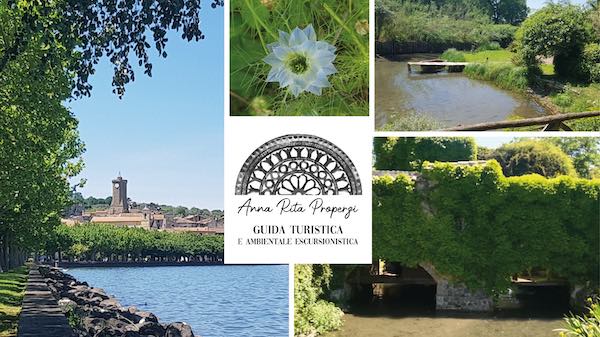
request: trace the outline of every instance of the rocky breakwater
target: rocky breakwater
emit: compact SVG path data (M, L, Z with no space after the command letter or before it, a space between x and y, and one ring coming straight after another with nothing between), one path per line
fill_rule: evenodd
M117 299L105 293L103 289L91 287L85 282L78 281L70 275L62 272L58 269L45 266L39 268L41 274L47 279L47 283L59 305L67 317L76 334L80 337L194 337L191 327L187 323L177 322L166 324L160 323L158 318L152 313L139 310L135 307L123 307Z

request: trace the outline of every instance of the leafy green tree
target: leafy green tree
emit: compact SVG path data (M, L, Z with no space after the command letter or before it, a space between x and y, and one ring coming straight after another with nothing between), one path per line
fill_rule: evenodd
M502 167L502 170L505 176L518 176L535 173L547 177L554 177L562 175L576 175L572 159L556 145L547 142L536 140L523 140L512 143L505 144L494 151L493 158L497 160Z
M555 71L559 76L576 78L581 76L580 64L584 47L591 39L591 26L584 10L580 7L568 4L558 4L550 3L526 19L516 33L516 44L519 55L520 61L531 67L538 66L538 56L550 57L554 58Z
M23 27L14 10L8 10L6 1L1 1L0 6L0 200L0 265L7 269L22 263L25 251L39 246L46 236L59 222L60 213L69 201L71 190L67 179L77 174L83 166L77 159L84 149L77 132L77 121L61 103L71 95L71 74L59 61L65 59L65 51L59 49L50 51L43 31L28 34L27 42L18 48L18 52L7 58L19 37L18 33Z
M556 145L565 153L572 158L575 169L580 177L589 179L593 177L593 170L600 167L600 139L596 137L554 137L552 138L548 138L548 141Z
M491 17L492 20L496 23L520 24L522 22L526 19L529 11L525 0L482 0L481 5Z
M94 75L94 68L102 57L107 57L114 66L113 82L114 92L120 96L124 94L126 84L135 79L135 73L130 61L134 56L140 66L144 66L144 73L151 77L152 68L148 51L154 47L161 57L166 57L167 31L173 29L181 32L181 37L189 41L203 39L204 35L200 28L201 0L179 1L144 1L138 0L124 1L104 0L97 1L86 0L33 1L1 0L0 5L3 12L10 14L13 25L10 30L3 30L8 34L5 45L0 56L0 73L5 71L6 67L26 51L31 38L39 38L45 49L45 63L40 66L64 66L76 75L73 90L75 96L90 94L91 86L88 81L90 75ZM213 0L212 8L223 5L223 0Z

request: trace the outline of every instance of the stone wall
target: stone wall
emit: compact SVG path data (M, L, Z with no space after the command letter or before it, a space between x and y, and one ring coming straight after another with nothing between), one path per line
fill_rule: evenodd
M472 291L462 284L456 284L446 281L438 281L436 295L436 309L439 310L464 311L485 312L493 311L494 305L493 299L480 291Z
M436 291L436 310L462 311L485 312L493 311L494 307L494 302L492 298L481 291L472 291L462 284L452 282L438 272L432 264L424 263L419 265L430 274L437 284Z

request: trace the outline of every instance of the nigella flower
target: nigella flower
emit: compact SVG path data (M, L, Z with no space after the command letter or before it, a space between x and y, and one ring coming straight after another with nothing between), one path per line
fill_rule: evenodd
M271 53L263 60L272 67L267 78L267 82L279 82L280 87L289 89L296 98L302 92L307 91L320 96L322 89L330 86L328 79L329 75L336 73L336 69L333 64L335 57L335 47L325 41L317 41L315 32L311 24L303 30L297 27L290 34L280 31L278 41L267 46Z

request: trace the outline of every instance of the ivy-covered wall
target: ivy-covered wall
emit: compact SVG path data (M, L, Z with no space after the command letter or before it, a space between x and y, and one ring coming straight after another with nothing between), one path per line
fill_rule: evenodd
M400 262L412 267L420 263L431 263L441 273L474 289L482 289L488 292L505 291L510 284L510 277L537 268L547 270L552 277L564 277L574 284L590 283L598 287L600 249L599 244L600 180L588 180L565 176L551 179L536 175L505 177L499 164L494 160L485 165L463 166L446 163L424 164L421 179L414 181L403 175L376 177L373 182L373 246L374 258Z
M397 137L374 137L375 168L379 170L411 170L420 167L423 161L452 161L477 160L477 146L473 138L465 137Z

